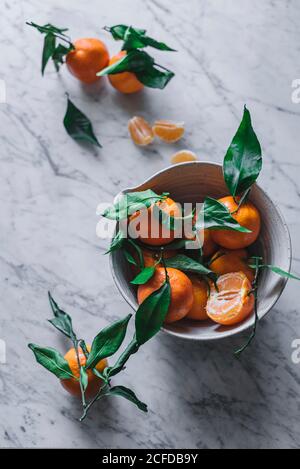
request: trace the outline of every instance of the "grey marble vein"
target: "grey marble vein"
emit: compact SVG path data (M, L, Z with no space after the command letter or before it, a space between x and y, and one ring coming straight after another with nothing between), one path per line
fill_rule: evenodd
M300 106L291 102L292 80L299 78L300 48L299 35L300 5L297 0L277 2L269 0L143 0L88 1L88 7L78 0L4 1L1 12L1 78L7 85L7 103L0 103L0 246L0 338L7 343L7 363L0 366L0 447L169 448L296 448L300 445L299 402L300 366L292 362L292 342L300 337L299 285L291 281L274 309L260 325L256 342L238 362L231 354L244 337L208 344L188 343L160 334L132 358L119 382L132 388L150 407L146 416L124 400L113 399L101 403L83 424L79 424L80 405L66 394L54 377L36 365L26 343L31 341L67 350L67 343L45 322L50 315L46 296L49 289L72 316L77 330L89 341L100 328L127 313L129 309L118 293L108 272L108 259L103 255L108 243L96 237L96 208L99 202L109 202L119 190L137 183L168 164L175 148L190 148L203 160L220 161L238 124L244 103L249 106L264 152L264 168L260 182L282 210L289 226L293 242L294 270L300 272L299 173ZM82 86L63 68L58 76L50 64L43 79L40 73L42 37L24 24L29 20L69 27L72 37L98 36L106 41L112 52L119 48L100 28L104 25L126 23L147 28L156 37L177 49L177 53L154 53L165 65L176 71L176 77L164 92L148 90L138 96L121 96L105 82L91 87ZM155 144L148 150L134 147L127 134L127 120L137 113L150 120L165 118L186 121L186 136L178 145ZM67 91L78 106L90 116L104 149L89 149L71 140L62 126Z

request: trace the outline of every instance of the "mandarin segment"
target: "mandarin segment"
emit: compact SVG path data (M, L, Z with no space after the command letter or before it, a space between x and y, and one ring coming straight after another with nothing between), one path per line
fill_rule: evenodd
M161 139L163 141L167 143L174 143L180 140L184 134L185 130L184 123L177 123L165 120L159 120L154 123L153 128L154 135Z
M254 296L251 292L251 283L243 272L236 272L234 273L230 273L220 276L217 281L217 290L213 282L211 285L211 290L206 309L208 317L215 322L227 326L236 324L242 321L246 318L253 312L254 304Z
M142 146L146 146L152 143L154 136L152 129L148 122L143 118L138 116L134 116L133 118L129 120L128 124L128 128L130 133L131 138L136 145Z
M187 150L182 150L172 155L171 159L171 163L174 164L182 163L184 162L195 161L198 159L196 154L194 152Z

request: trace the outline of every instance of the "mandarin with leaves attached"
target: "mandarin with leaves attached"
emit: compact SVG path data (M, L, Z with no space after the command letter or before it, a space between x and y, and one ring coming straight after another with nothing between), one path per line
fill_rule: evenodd
M70 73L82 82L88 84L98 81L101 78L95 74L107 66L109 62L109 54L106 45L101 40L93 38L83 38L74 42L74 49L67 54L66 59L66 63Z
M241 226L251 231L249 233L226 230L212 230L212 238L214 242L223 247L229 249L242 249L254 243L259 236L261 225L261 217L257 208L250 202L243 202L239 208L237 201L231 196L227 196L218 200L230 211L231 215L239 224Z
M139 211L134 214L129 218L130 228L136 231L140 240L145 244L153 246L162 246L171 243L175 237L175 231L163 224L155 214L154 209L154 205L167 216L172 217L181 217L181 211L179 205L172 199L167 196L164 200L156 202L156 204L152 205L147 210Z
M75 348L71 348L66 354L64 358L68 363L74 377L69 379L62 379L61 382L62 386L72 395L77 397L81 397L81 392L79 379L80 375L77 356ZM92 370L87 370L88 380L88 385L87 389L85 393L87 397L94 397L99 390L103 381L98 377L94 374ZM78 351L80 366L85 366L87 360L85 355L81 347L78 347ZM109 365L106 359L102 359L95 367L98 372L102 373L104 369ZM90 345L86 345L89 353L91 349Z
M192 282L184 273L177 269L171 268L166 268L168 274L171 291L171 300L167 315L165 319L165 323L171 323L179 320L185 317L191 309L194 300ZM138 294L137 292L138 303L140 304L155 291L159 289L166 281L166 273L164 267L158 267L155 272L154 276L145 284L138 287Z
M125 71L120 73L112 74L108 75L109 80L112 86L117 90L122 93L127 94L131 94L140 91L144 88L144 85L139 81L134 73ZM121 51L116 55L111 58L109 62L109 66L113 65L122 59L126 55L126 51Z
M249 267L248 262L248 252L244 249L240 249L238 250L223 250L217 251L215 255L212 258L209 267L212 271L219 275L223 275L229 273L242 271L246 275L251 283L254 279L254 270Z

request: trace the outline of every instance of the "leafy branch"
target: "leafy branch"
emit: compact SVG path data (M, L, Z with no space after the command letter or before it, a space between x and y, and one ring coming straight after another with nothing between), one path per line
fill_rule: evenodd
M56 71L59 71L60 65L64 63L64 57L71 51L75 48L69 37L64 33L69 30L66 28L59 28L49 23L43 25L39 25L33 22L26 22L26 24L38 30L41 34L45 35L43 48L42 59L41 71L43 76L47 63L51 58L55 66ZM56 41L61 41L59 43Z

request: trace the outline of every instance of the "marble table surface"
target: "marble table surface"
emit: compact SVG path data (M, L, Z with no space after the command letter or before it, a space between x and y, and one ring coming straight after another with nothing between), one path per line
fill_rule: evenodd
M291 280L273 311L260 325L256 341L239 362L232 357L232 350L242 342L243 336L216 343L188 343L160 333L132 358L122 378L122 384L131 386L150 407L147 416L126 401L114 399L101 403L82 425L78 423L80 405L66 394L54 377L35 363L27 342L34 342L66 350L67 344L46 321L50 315L47 297L48 289L72 316L77 329L89 341L100 328L130 311L116 289L109 271L108 258L103 255L108 243L96 237L96 208L99 202L109 202L120 189L134 184L168 165L174 148L188 148L196 152L200 159L220 162L240 120L244 103L249 107L264 153L264 169L259 182L279 205L289 226L293 244L293 271L300 273L299 168L299 143L300 105L292 102L292 82L300 76L300 48L299 37L300 5L297 0L274 1L270 0L119 0L109 1L49 0L3 1L1 20L1 83L6 85L6 102L0 103L0 213L0 337L7 345L6 364L0 364L0 447L160 448L296 448L300 443L299 404L300 365L292 361L292 342L300 337L299 285ZM100 29L105 25L125 23L148 28L152 35L173 45L178 53L156 53L166 66L176 71L176 77L164 91L148 90L137 96L121 96L105 83L83 88L64 68L58 76L50 64L43 78L40 73L42 37L24 23L29 20L69 27L72 38L94 36L105 39L112 53L119 47ZM134 146L127 135L127 118L139 113L149 119L166 118L185 121L187 131L184 140L176 146L157 144L143 150ZM77 105L90 116L103 146L102 150L92 150L73 141L65 132L62 121L66 105L66 90Z

